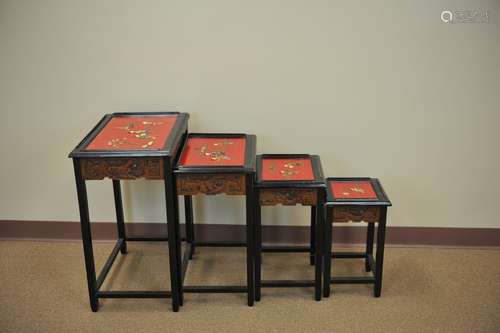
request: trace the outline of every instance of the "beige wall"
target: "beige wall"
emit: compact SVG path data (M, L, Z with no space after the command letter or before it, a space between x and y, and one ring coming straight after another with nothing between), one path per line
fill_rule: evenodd
M191 131L246 132L258 135L258 152L291 152L320 154L327 176L379 176L393 202L389 223L404 226L500 227L496 206L500 197L500 161L498 145L500 141L500 1L412 1L386 0L382 2L317 0L188 1L74 0L0 0L0 150L0 219L18 219L78 221L77 203L71 162L66 155L105 112L177 110L191 113ZM127 220L159 222L164 220L162 183L137 181L124 184ZM240 198L204 197L196 200L197 218L204 223L243 223L243 202ZM89 183L92 218L98 221L114 220L110 181ZM480 9L489 11L489 24L444 24L439 17L443 10ZM307 224L307 208L265 209L264 223Z

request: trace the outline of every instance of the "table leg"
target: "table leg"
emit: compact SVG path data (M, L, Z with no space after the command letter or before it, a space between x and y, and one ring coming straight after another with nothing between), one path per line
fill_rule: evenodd
M316 233L315 229L316 223L316 206L311 206L310 236L310 265L314 265L315 261L315 248L316 244L315 239Z
M254 189L255 199L254 198L255 206L255 218L254 222L255 234L255 300L260 302L261 296L261 283L262 275L261 277L262 253L262 234L261 213L261 209L258 189Z
M246 238L247 260L247 298L248 306L253 306L255 298L255 269L254 232L254 214L255 210L254 203L254 190L253 186L254 180L254 174L247 174L246 177Z
M368 223L367 232L366 245L366 249L365 268L366 272L370 272L369 257L373 255L374 234L374 223Z
M320 302L321 298L321 290L322 268L323 239L324 237L323 233L324 217L324 199L322 199L323 196L319 190L318 196L320 197L316 206L315 237L315 300Z
M326 218L324 224L325 234L324 241L324 252L323 259L324 263L323 280L323 297L330 297L331 266L332 256L332 208L326 207Z
M88 203L86 185L81 173L81 167L79 159L73 159L74 169L77 191L79 207L82 239L87 277L89 298L90 300L90 305L93 312L97 312L99 307L98 296L97 298L96 276L95 267L92 244L91 226L90 225Z
M175 181L175 177L173 175L172 180L175 201L174 199L175 229L176 227L175 233L175 237L176 251L177 261L178 265L177 274L179 281L178 287L179 289L179 305L183 307L183 290L182 285L183 287L182 264L182 243L180 222L179 213L179 202L177 193L177 189Z
M380 207L380 219L377 230L377 245L375 271L375 278L374 297L380 297L381 293L382 284L383 262L384 258L385 238L385 234L387 211L387 207Z
M187 195L184 196L185 215L185 219L186 237L187 243L191 245L191 250L189 259L192 259L192 257L195 251L195 247L194 243L195 239L194 222L193 216L192 197L193 196Z
M168 235L169 259L171 285L172 301L172 307L174 312L179 311L181 289L180 284L183 282L179 275L180 271L180 261L178 255L178 241L177 236L178 230L177 226L178 224L178 215L176 210L178 198L177 197L172 167L170 163L169 159L164 159L164 181L165 189L166 207Z
M123 239L122 245L119 251L123 254L126 254L127 252L126 234L124 222L124 217L121 190L120 180L112 180L113 186L115 206L116 216L117 220L117 224L118 238Z

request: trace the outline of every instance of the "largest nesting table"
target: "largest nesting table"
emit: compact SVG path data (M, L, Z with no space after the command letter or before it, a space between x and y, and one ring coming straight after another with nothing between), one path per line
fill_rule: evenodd
M173 311L177 311L182 303L182 295L180 291L181 272L179 268L180 258L178 219L178 208L173 175L174 162L187 135L187 123L190 116L186 113L168 112L157 112L153 113L117 113L105 115L91 131L68 156L73 160L79 207L82 237L91 311L98 312L100 298L172 298ZM168 239L171 291L103 291L101 287L119 252L127 254L127 241L166 241ZM139 179L164 180L167 212L168 237L127 237L125 229L120 180ZM112 179L116 212L118 239L100 274L96 277L86 186L86 180L101 180L107 178Z

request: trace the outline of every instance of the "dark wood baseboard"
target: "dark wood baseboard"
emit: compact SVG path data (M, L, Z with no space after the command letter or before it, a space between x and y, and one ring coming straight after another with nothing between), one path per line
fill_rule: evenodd
M500 229L492 228L468 228L414 227L387 226L386 244L392 245L425 246L443 246L500 247ZM0 224L0 239L71 240L81 239L79 222L31 221L24 221L2 220ZM302 244L309 242L309 226L263 226L263 243ZM207 224L196 224L195 228L197 241L215 241L226 240L243 241L245 236L245 225ZM366 229L362 227L349 226L335 224L333 237L335 244L364 244ZM166 224L162 223L125 223L128 235L167 235ZM93 238L97 240L110 240L116 238L116 225L112 222L92 223Z

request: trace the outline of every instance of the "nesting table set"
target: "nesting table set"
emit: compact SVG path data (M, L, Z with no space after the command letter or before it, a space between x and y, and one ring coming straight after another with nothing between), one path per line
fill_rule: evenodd
M261 299L261 288L290 287L313 287L316 301L329 296L331 283L374 283L374 296L379 298L381 291L387 207L392 205L377 179L368 178L324 178L319 156L296 154L270 154L256 156L256 139L255 135L228 133L220 134L188 133L188 114L173 112L152 113L117 113L105 115L100 121L69 155L73 160L79 207L84 254L91 311L98 311L100 298L171 298L173 311L178 311L183 304L184 293L246 293L249 307ZM170 290L149 291L133 290L129 291L100 290L118 254L126 254L128 241L168 241ZM197 241L194 228L192 196L200 194L244 195L246 200L246 241L205 242ZM168 235L128 236L125 229L120 181L132 179L164 180L166 215ZM242 286L226 285L184 285L187 268L197 248L210 246L246 247L247 284ZM101 180L107 178L112 179L116 213L118 240L99 274L95 270L86 186L87 180ZM310 244L304 246L262 245L261 206L298 205L311 206ZM261 280L262 254L267 252L307 252L315 272L313 280ZM332 252L332 222L368 222L365 252ZM365 269L374 276L331 277L331 259L360 258L365 260ZM178 195L184 196L186 222L185 227L185 250L182 256ZM376 259L373 255L376 222L378 225Z

